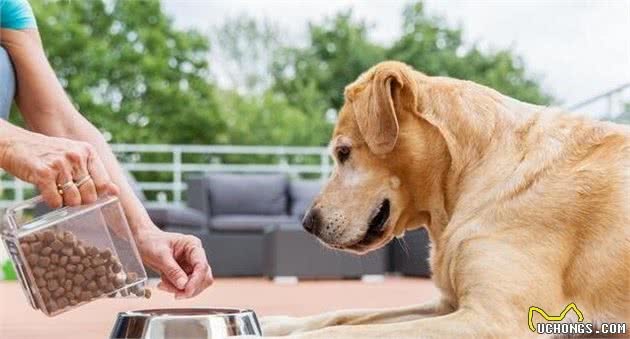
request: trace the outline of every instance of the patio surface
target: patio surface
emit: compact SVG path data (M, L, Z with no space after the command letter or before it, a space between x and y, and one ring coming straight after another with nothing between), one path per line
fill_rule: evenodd
M14 282L0 282L0 335L3 339L60 338L67 339L106 338L118 312L137 309L179 307L234 307L254 309L259 316L284 314L293 315L305 315L346 308L366 308L400 306L423 302L437 295L437 290L429 279L389 277L383 282L366 283L355 280L305 281L294 285L275 284L263 278L229 279L218 279L213 286L197 297L189 300L175 300L169 295L154 288L152 299L103 299L50 319L29 306L19 285Z

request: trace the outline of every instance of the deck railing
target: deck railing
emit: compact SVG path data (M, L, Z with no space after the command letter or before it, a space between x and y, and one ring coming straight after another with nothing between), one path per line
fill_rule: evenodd
M139 180L138 185L150 198L149 205L164 204L181 204L186 190L185 178L190 175L195 175L214 172L243 173L285 173L291 176L306 176L323 179L327 178L331 170L331 161L327 148L323 147L261 146L203 145L129 144L113 144L112 149L118 156L122 165L133 175L137 173L159 173L150 181ZM4 173L0 182L2 190L0 208L4 208L16 201L20 201L34 194L33 186L16 179ZM248 163L249 158L257 158Z

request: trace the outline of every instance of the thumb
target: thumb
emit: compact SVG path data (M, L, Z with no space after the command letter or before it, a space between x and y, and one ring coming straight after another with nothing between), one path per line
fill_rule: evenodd
M174 259L171 255L167 255L163 257L163 261L161 266L161 270L162 276L167 278L177 289L183 290L185 286L188 281L188 277L186 273L185 273L180 266Z

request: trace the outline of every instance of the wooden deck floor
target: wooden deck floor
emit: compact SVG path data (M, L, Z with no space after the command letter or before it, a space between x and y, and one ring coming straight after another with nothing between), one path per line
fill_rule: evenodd
M275 284L265 279L218 279L212 287L197 297L190 300L174 300L170 295L154 289L152 299L106 299L97 301L53 318L49 318L29 306L18 284L14 282L0 282L0 337L4 339L59 338L67 339L106 338L118 312L137 309L179 307L234 307L254 309L259 316L284 314L291 315L305 315L346 308L366 308L399 306L422 302L438 294L430 281L426 279L387 277L384 282L366 283L359 281L307 281L292 285Z

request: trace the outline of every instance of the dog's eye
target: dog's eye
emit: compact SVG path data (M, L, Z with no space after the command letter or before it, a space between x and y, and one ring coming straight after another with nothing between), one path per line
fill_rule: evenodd
M349 157L351 152L350 147L346 146L340 146L336 148L337 158L340 163L341 163L345 162Z

